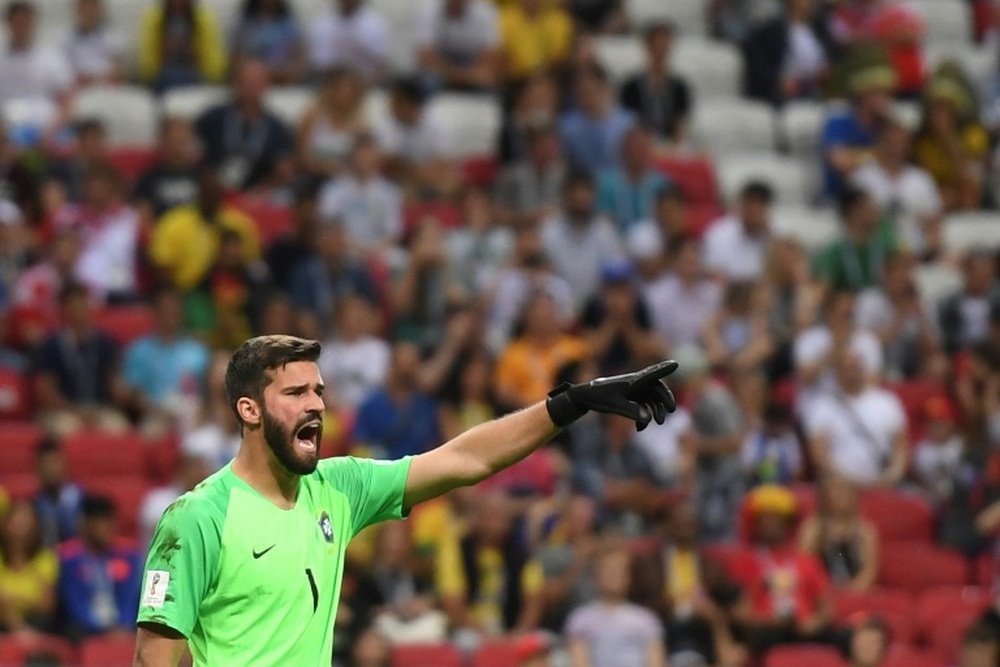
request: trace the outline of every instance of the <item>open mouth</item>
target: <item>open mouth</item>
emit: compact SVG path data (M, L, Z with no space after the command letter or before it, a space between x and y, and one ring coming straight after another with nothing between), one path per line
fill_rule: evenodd
M322 424L318 421L312 421L299 428L295 435L295 444L305 451L313 453L318 452L322 429Z

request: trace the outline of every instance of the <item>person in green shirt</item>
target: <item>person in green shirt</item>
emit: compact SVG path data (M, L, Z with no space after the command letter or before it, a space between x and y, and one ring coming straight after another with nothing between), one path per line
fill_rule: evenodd
M667 360L635 373L557 387L545 401L471 429L432 451L393 461L341 457L319 460L323 411L323 382L316 364L320 343L290 336L262 336L248 340L232 355L225 382L228 399L242 430L241 448L234 460L173 503L162 515L151 542L140 595L135 665L142 667L176 666L187 643L198 667L248 665L329 666L347 543L365 527L381 521L404 518L413 506L463 485L474 484L521 459L548 441L557 431L592 410L623 415L643 430L653 419L660 424L675 407L673 395L661 380L678 366Z
M833 290L857 292L880 284L884 264L888 255L898 250L899 245L890 221L881 219L877 205L868 193L853 187L847 187L839 198L838 207L843 223L843 233L841 238L823 248L816 257L815 270L817 277Z

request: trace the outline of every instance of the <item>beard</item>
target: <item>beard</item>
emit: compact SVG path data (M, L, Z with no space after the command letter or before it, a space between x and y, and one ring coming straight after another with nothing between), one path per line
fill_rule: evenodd
M299 453L296 448L295 437L301 427L305 424L315 419L315 415L306 415L291 429L287 429L282 423L270 415L267 409L262 409L262 423L264 440L279 462L288 472L298 475L308 475L315 471L318 463L319 453L319 446L313 453ZM317 436L317 444L321 441L321 436Z

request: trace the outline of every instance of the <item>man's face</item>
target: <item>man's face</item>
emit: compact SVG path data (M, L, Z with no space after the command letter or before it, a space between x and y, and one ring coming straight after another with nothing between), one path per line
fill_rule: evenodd
M575 218L588 218L593 211L595 195L592 188L588 185L581 183L571 187L567 193L566 198L566 208L568 213Z
M164 334L172 335L181 329L183 318L183 308L181 302L180 297L173 293L169 294L164 294L157 300L155 312L156 318L156 326L157 330Z
M65 464L63 456L57 451L49 451L41 456L38 461L38 475L40 483L44 487L60 487L65 480Z
M82 28L90 29L98 25L101 19L101 4L100 0L79 0L77 4L77 24Z
M881 663L886 647L886 638L882 631L876 628L864 627L855 632L851 639L851 652L852 664L861 667L876 667Z
M861 111L865 113L869 113L876 116L886 116L890 111L893 103L891 90L883 88L874 88L861 93L858 99L858 106Z
M167 161L173 163L183 163L191 161L195 155L193 134L190 124L181 120L172 121L164 130L162 138L162 153Z
M579 76L577 83L577 101L580 107L585 113L592 114L599 114L603 109L605 105L606 93L606 88L604 84L598 77L591 74L585 73Z
M237 99L241 104L261 104L268 87L268 72L264 65L258 62L249 61L244 63L237 72L234 87L234 92Z
M750 234L756 234L765 233L769 226L769 222L770 208L767 202L757 197L743 197L740 203L740 215L744 225L745 230Z
M114 538L116 530L116 522L113 516L107 517L102 516L98 517L83 518L82 531L88 541L94 545L99 549L104 549L110 546Z
M34 11L26 8L20 8L11 13L8 20L9 41L13 44L22 47L26 47L30 45L34 38L36 20Z
M649 38L647 42L647 47L650 60L655 63L666 63L668 60L673 40L672 36L668 30L656 30Z
M969 259L966 266L965 278L966 290L978 294L987 292L991 287L995 278L994 262L990 257L979 255Z
M996 642L977 642L964 645L960 649L959 667L996 667L1000 655L1000 645Z
M755 532L759 541L767 545L778 545L783 543L787 538L789 531L789 520L785 515L774 512L766 511L760 513L757 517L755 523Z
M310 474L316 469L322 437L324 405L322 395L324 387L317 364L307 361L294 361L272 371L272 381L265 387L262 406L262 427L265 441L279 463L289 472L300 475Z
M597 564L596 583L601 594L608 597L621 598L627 596L630 583L630 564L627 554L622 553L604 555Z

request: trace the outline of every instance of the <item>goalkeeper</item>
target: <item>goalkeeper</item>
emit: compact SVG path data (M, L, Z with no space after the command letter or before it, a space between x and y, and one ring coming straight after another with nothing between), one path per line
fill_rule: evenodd
M141 592L135 664L142 667L174 667L188 644L197 666L316 666L329 665L346 548L356 533L376 522L404 518L413 506L463 485L475 484L533 452L560 430L589 411L618 414L633 420L641 430L654 420L660 424L675 407L673 396L661 380L677 367L670 360L631 374L558 387L546 401L473 428L432 451L390 462L344 457L320 460L324 386L316 364L321 348L317 342L288 336L265 336L248 340L234 354L224 377L227 396L242 430L241 448L233 461L172 504L162 515L151 544Z

